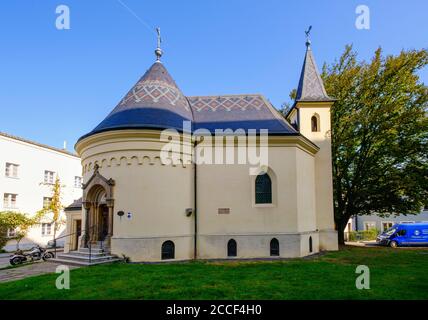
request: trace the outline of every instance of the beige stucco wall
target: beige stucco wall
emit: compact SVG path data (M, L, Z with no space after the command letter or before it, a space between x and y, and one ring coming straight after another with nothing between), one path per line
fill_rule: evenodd
M227 242L233 238L238 244L238 258L270 257L270 240L276 237L280 242L280 257L298 257L310 254L308 240L311 235L313 240L313 253L318 252L319 238L317 228L315 193L315 156L318 147L301 137L273 137L269 139L268 160L268 173L272 180L273 204L256 205L254 191L255 175L250 175L250 164L197 164L197 198L198 258L227 258ZM82 158L84 183L90 179L97 163L101 175L116 182L113 193L114 203L114 223L111 249L113 254L129 256L132 261L159 261L161 257L161 244L169 239L175 243L175 258L179 260L192 259L194 255L194 215L186 216L186 209L194 206L194 165L183 160L174 165L163 165L158 153L166 142L159 141L159 134L154 131L136 130L125 130L98 134L80 142L76 147ZM230 208L230 214L218 214L218 208ZM125 211L123 218L117 215L117 211ZM189 141L187 136L183 139L188 146ZM133 216L128 218L128 212Z
M250 165L246 164L214 165L205 164L199 165L197 169L198 207L199 216L198 223L200 235L225 234L231 235L244 233L246 234L259 233L297 232L297 218L296 161L296 147L274 147L269 150L269 168L268 173L272 179L273 197L273 205L256 205L254 197L254 183L255 177L249 174ZM230 214L218 214L218 208L230 208Z
M324 250L338 250L337 237L334 225L333 195L331 149L331 119L330 112L331 102L320 102L314 103L306 102L297 104L299 115L299 127L302 134L316 144L320 149L315 156L315 192L316 214L316 223L320 233L320 248ZM318 117L319 121L319 132L312 132L311 127L311 119L314 115Z
M280 257L298 257L308 253L306 242L304 234L310 232L316 234L316 227L314 185L314 154L290 142L282 141L271 142L268 151L268 173L272 181L272 204L262 205L255 204L254 189L254 184L256 176L250 175L250 164L234 164L224 165L202 164L197 166L198 256L202 258L227 258L227 242L231 239L237 241L238 250L237 258L270 257L270 242L272 238L277 238L280 243ZM219 208L230 208L230 214L219 214ZM314 241L314 252L318 252L318 241Z
M186 217L186 208L193 208L193 165L180 163L168 165L161 164L160 151L166 142L161 142L157 133L144 135L142 131L132 131L127 134L111 135L101 134L102 139L93 141L81 150L84 173L83 177L85 183L92 176L94 165L98 163L100 174L108 179L113 179L115 183L113 194L114 201L113 228L113 236L111 242L111 249L113 254L129 256L133 261L155 261L160 260L160 249L163 242L171 239L175 244L175 255L177 259L191 259L193 255L193 217ZM124 211L125 215L121 217L117 216L117 211Z
M296 171L296 203L298 222L298 232L306 232L315 231L317 228L316 224L315 197L315 161L314 156L307 153L297 148L296 153L296 161L295 165Z

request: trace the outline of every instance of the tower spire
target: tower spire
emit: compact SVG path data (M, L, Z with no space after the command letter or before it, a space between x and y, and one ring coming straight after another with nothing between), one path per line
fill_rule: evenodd
M160 27L158 27L156 28L157 38L157 47L155 51L156 58L156 62L161 62L160 60L162 56L163 52L161 48L161 43L162 43Z
M311 47L310 34L312 26L308 26L310 27L305 31L306 37L306 46L307 48L301 73L296 96L296 101L332 101L332 98L327 95L324 85L319 73Z

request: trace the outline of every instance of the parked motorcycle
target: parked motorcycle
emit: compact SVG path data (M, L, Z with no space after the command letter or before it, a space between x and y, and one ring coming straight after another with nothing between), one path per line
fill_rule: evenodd
M15 265L21 264L25 262L29 262L36 261L42 259L45 261L54 257L53 253L46 250L37 245L29 250L28 252L24 252L21 250L16 251L10 258L10 264L14 266Z

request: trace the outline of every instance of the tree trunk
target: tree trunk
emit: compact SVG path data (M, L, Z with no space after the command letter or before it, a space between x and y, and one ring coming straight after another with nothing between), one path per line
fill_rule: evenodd
M340 225L337 231L338 233L338 241L339 245L343 245L345 244L344 231L344 227L343 229Z
M349 220L349 218L347 215L343 215L339 221L337 221L338 242L339 244L340 245L345 245L345 238L344 231L346 227Z
M57 225L56 227L56 222L54 222L54 228L53 239L53 243L55 248L57 247L56 240L56 229Z

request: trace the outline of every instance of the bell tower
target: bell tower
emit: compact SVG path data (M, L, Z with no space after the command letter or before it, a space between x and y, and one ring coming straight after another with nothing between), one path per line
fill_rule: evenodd
M309 39L309 32L307 32L306 48L306 52L294 104L287 116L288 120L298 129L301 134L313 142L320 148L315 157L315 194L316 224L319 231L319 239L320 249L325 250L337 250L338 247L337 236L334 225L333 194L332 171L331 136L331 121L330 110L335 100L328 95L325 89L316 64L311 47L311 43Z

